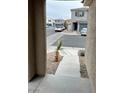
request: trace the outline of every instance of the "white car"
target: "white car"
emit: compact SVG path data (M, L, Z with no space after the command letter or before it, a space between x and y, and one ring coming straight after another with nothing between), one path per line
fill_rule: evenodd
M55 32L59 32L63 31L63 27L55 27Z
M65 30L65 27L63 25L62 29Z
M81 32L81 36L86 36L87 34L87 28L83 28L82 30L81 28L80 34Z

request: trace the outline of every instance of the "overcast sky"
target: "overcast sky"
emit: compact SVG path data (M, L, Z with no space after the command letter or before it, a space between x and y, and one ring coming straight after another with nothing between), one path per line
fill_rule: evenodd
M47 12L46 10L47 17L54 18L55 19L59 19L57 18L62 19L70 19L71 17L71 13L70 9L83 7L83 4L80 2L83 0L77 1L59 1L51 0L47 0L46 4L46 8Z

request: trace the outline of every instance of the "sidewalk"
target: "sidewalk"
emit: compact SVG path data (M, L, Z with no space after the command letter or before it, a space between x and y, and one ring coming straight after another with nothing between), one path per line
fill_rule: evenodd
M80 67L79 60L79 56L64 56L58 67L57 72L56 70L55 76L66 76L71 77L80 78Z

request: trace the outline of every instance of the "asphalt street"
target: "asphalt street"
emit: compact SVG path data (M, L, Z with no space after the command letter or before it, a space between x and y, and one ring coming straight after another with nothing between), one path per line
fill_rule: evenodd
M54 27L49 27L47 28L46 29L46 36L51 36L49 35L55 34Z
M65 47L72 47L85 48L85 44L86 38L85 36L77 35L64 35L58 40L62 40L62 46ZM51 46L57 46L57 42L56 42Z

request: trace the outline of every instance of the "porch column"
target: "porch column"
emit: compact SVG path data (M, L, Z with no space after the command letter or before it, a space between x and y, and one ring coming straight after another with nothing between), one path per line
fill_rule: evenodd
M28 80L31 80L32 78L36 73L36 64L35 61L36 63L35 50L35 29L34 20L35 22L34 15L34 4L33 0L28 0Z
M35 14L34 12L35 18L35 37L36 41L35 39L36 43L35 41L36 48L35 46L36 56L36 73L39 75L45 75L46 71L46 36L45 32L46 22L46 10L45 5L46 7L46 1L44 0L35 0Z
M28 27L29 25L28 29L28 33L29 37L28 35L29 40L28 43L29 41L28 48L29 48L28 53L29 56L28 61L28 79L31 80L33 76L37 74L38 75L44 76L46 72L46 42L45 25L46 21L45 17L46 15L45 11L46 11L45 7L46 3L45 0L29 0L29 6L28 4L29 8L28 18L29 17L28 23L29 21Z

